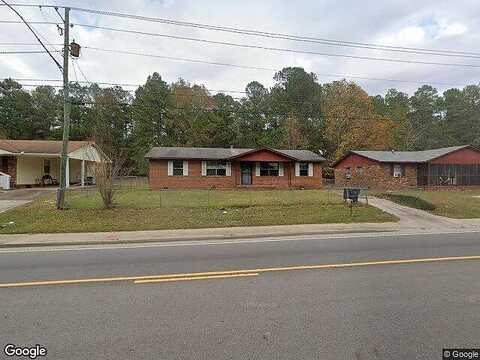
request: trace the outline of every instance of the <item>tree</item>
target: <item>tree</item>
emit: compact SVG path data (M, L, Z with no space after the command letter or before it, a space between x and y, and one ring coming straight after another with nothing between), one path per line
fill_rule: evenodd
M137 173L144 175L147 171L147 163L144 156L149 149L154 146L162 146L167 142L166 119L170 98L170 91L166 82L162 80L161 76L156 72L147 78L145 85L141 86L136 90L134 99L131 108L131 114L133 130L132 137L132 153L137 165Z
M271 90L271 105L273 116L270 123L270 128L275 130L279 128L282 135L281 143L286 144L290 143L285 137L289 133L284 130L290 128L294 123L298 134L305 140L301 142L305 148L316 150L324 146L323 128L324 124L322 118L321 103L322 89L314 73L307 73L303 68L295 67L289 67L283 69L275 74L274 78L277 82Z
M177 82L171 85L171 96L172 100L168 115L166 118L166 132L169 146L206 146L207 131L213 130L205 128L212 119L212 113L216 107L215 101L210 95L204 86L194 85L192 86L181 78Z
M39 86L31 92L33 112L32 113L31 120L28 125L29 130L28 132L31 138L45 139L50 138L54 129L62 126L63 116L63 103L54 88L50 86Z
M374 110L372 99L356 84L342 80L323 85L324 94L323 111L325 118L325 134L327 141L327 154L330 159L336 159L340 157L349 150L355 149L359 150L363 149L386 150L392 147L393 139L393 134L395 127L393 121L387 117L376 114Z
M436 89L428 85L422 85L414 94L410 99L410 108L409 119L410 135L406 140L406 146L408 150L422 150L434 147L440 143L439 124L441 117L442 100Z
M237 114L235 123L235 134L236 138L235 145L242 147L251 148L267 145L271 145L267 133L272 128L267 128L267 124L272 125L272 122L269 120L271 115L270 102L270 95L268 90L263 85L256 81L248 83L245 89L247 96L240 101L240 108Z
M392 120L395 125L395 129L393 135L393 148L397 150L408 150L409 139L412 135L411 133L412 129L409 120L409 99L407 94L394 89L389 89L385 96L385 112L381 114Z
M22 89L20 84L10 79L6 79L0 82L0 127L3 136L8 138L19 139L32 138L32 132L31 121L34 110L32 104L32 98L30 94Z

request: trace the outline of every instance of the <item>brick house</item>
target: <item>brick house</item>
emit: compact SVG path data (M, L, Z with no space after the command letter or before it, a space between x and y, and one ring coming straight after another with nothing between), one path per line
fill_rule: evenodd
M60 162L62 146L62 141L45 140L11 140L0 140L0 175L4 178L9 178L10 182L7 188L40 186L43 185L57 185L59 180L60 172ZM93 178L93 163L101 161L104 156L100 149L93 142L81 141L70 141L69 144L67 158L67 179L68 177L67 187L71 184L75 184L84 185L86 178ZM6 184L3 180L1 184Z
M322 163L326 160L312 151L304 150L279 150L268 148L249 149L229 148L158 147L154 147L145 155L149 162L149 184L152 189L173 188L320 188L322 184Z
M465 145L421 151L351 151L333 164L335 176L335 185L340 186L348 186L373 188L394 189L413 187L431 187L448 186L452 187L480 185L480 151L469 145Z

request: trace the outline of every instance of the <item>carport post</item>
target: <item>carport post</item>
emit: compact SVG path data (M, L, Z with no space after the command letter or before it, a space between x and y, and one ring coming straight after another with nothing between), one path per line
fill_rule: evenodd
M82 160L81 163L81 186L83 187L85 184L85 160Z

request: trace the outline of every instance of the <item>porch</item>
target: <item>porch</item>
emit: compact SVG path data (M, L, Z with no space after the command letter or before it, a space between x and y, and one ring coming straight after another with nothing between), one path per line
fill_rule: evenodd
M480 186L480 164L428 164L419 164L417 168L417 186Z
M34 187L59 186L61 160L58 155L19 155L17 156L2 156L0 160L2 167L0 171L10 176L10 188L25 188ZM83 186L94 183L94 176L93 161L68 157L67 176L68 181L66 187L77 184Z

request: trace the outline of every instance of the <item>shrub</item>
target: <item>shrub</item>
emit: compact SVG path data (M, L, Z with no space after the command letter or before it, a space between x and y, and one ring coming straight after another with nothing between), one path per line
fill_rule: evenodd
M379 195L379 197L392 201L396 203L421 210L432 211L436 209L435 205L421 198L415 196L398 194L383 193Z

